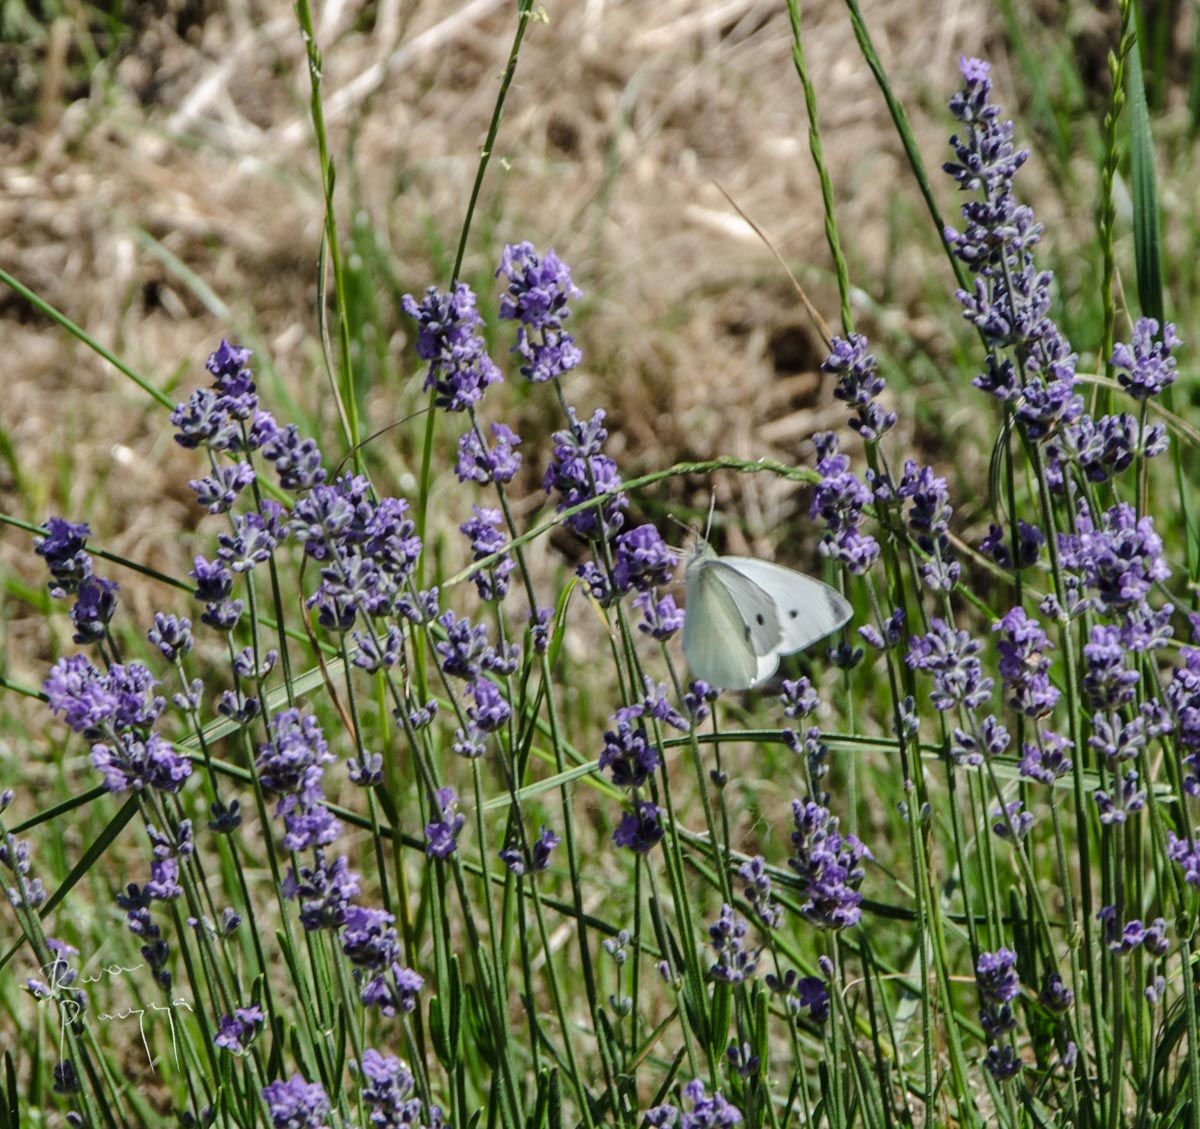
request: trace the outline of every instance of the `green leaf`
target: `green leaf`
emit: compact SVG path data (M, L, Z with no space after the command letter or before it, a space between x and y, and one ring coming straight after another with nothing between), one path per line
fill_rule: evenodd
M1139 41L1129 55L1127 74L1127 88L1130 129L1130 153L1134 243L1139 305L1143 315L1157 319L1161 326L1164 320L1161 237L1158 213L1154 149L1147 104L1142 66L1139 33Z

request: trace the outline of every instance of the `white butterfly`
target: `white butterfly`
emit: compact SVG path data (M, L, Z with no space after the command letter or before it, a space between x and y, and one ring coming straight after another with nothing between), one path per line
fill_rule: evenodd
M695 546L685 572L686 596L683 648L691 675L721 689L745 689L764 681L776 671L780 657L805 648L841 627L852 615L852 607L837 591L820 581L779 565L753 558L717 555L702 539Z

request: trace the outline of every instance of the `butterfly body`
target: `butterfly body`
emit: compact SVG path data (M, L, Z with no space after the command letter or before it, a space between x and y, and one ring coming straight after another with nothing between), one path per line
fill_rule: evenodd
M754 558L718 555L702 540L695 547L685 573L686 601L682 646L692 675L722 689L747 689L774 675L780 656L801 650L841 627L850 617L853 609L839 593L823 583L786 567Z

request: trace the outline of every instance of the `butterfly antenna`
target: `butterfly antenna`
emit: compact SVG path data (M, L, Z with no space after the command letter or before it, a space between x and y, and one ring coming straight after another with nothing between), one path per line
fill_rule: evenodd
M704 539L707 544L709 542L715 509L715 490L711 493L709 511L705 529Z

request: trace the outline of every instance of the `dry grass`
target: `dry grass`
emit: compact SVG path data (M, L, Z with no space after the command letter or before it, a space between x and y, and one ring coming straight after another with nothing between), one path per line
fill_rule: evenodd
M793 72L786 12L776 0L583 0L546 6L546 19L531 24L468 254L467 278L482 279L503 242L527 238L570 262L591 303L577 327L589 366L572 388L578 404L609 408L615 454L627 472L720 453L812 462L807 436L842 419L816 373L823 350L778 265L723 198L721 187L760 224L832 322L837 311L800 87ZM0 172L0 262L157 385L185 389L200 381L202 360L222 335L252 343L292 396L334 430L314 312L321 211L304 54L289 2L268 0L254 7L175 5L151 21L78 93L48 64L35 124L8 128L9 159ZM408 6L385 0L366 15L358 5L320 4L324 102L339 176L340 231L367 216L397 292L444 284L512 32L512 6L495 0ZM177 531L195 523L184 483L196 470L173 450L163 412L96 357L7 294L0 306L8 365L4 417L25 481L2 471L0 506L33 522L53 512L91 521L98 544L168 571L183 572L191 552ZM898 263L896 216L922 215L880 95L856 48L841 4L805 4L805 46L821 99L822 133L856 285L889 303L888 336L939 347L918 287L930 271L951 281L945 262ZM957 56L983 52L996 59L1000 98L1012 100L984 4L974 0L927 6L872 0L863 6L880 54L933 168L942 160ZM369 396L370 426L386 426L414 397L402 349L408 331L390 293L382 292L374 331L386 357ZM800 511L794 485L754 475L717 484L722 505L745 516L750 541L776 539ZM45 623L13 606L10 650L18 670L45 657ZM4 563L40 585L26 539L7 536ZM549 430L536 397L517 416L533 444ZM669 505L705 501L709 484L694 482L663 494ZM871 307L858 310L871 332Z

